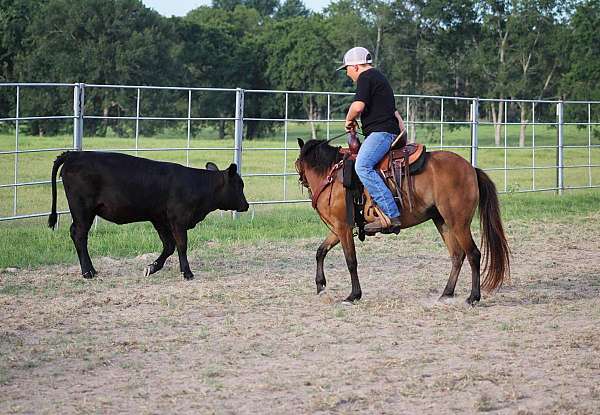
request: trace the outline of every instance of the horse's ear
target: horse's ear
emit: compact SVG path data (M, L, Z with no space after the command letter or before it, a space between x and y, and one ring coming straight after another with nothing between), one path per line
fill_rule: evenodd
M302 149L305 143L304 142L301 138L297 138L298 144L300 148L301 149Z
M217 165L215 163L211 162L207 162L206 165L206 169L209 170L213 171L217 171L219 170Z

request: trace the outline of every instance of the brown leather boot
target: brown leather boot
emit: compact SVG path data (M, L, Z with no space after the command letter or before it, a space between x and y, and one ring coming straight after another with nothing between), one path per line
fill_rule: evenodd
M401 224L400 217L390 218L390 225L385 227L385 224L379 219L365 225L364 230L367 235L373 235L379 232L386 234L393 233L398 234L400 230Z
M385 234L389 234L393 233L398 235L401 229L401 223L400 216L397 217L393 218L390 219L390 226L386 228L382 229L381 233Z

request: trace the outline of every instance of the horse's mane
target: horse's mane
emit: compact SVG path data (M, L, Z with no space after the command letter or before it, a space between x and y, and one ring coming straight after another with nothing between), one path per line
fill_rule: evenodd
M324 140L310 140L305 143L300 152L299 160L307 164L307 166L319 173L326 173L328 169L342 157L339 152L339 147L332 147Z

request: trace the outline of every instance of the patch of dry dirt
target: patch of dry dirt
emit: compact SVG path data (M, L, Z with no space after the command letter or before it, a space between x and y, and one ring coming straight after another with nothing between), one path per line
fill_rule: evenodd
M430 231L391 237L376 237L358 245L359 268L364 298L352 307L339 303L350 291L349 277L340 247L333 250L325 261L329 289L323 297L315 295L314 274L317 239L241 246L205 258L196 250L189 258L197 279L188 283L179 276L175 259L170 259L164 271L144 279L143 266L154 259L154 254L126 260L94 258L101 277L91 281L81 279L77 266L59 266L0 273L0 413L278 413L500 413L600 413L600 215L595 215L577 224L511 222L509 232L513 257L511 282L473 308L463 305L471 286L467 265L460 276L456 300L442 305L436 301L444 286L451 266L445 250Z

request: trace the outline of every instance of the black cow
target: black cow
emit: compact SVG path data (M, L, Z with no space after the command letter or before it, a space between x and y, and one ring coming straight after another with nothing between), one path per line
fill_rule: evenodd
M88 233L96 215L118 224L146 221L151 221L163 242L163 250L159 257L146 268L146 275L153 274L162 268L166 260L177 248L181 271L185 279L194 279L187 258L187 230L193 228L211 212L218 209L225 210L247 211L249 207L243 192L244 183L237 173L237 165L231 164L227 170L219 171L215 163L206 163L207 170L186 167L173 163L155 161L117 153L97 152L79 152L67 151L56 158L52 171L52 208L47 225L54 229L57 221L56 204L56 174L62 164L61 175L73 222L69 231L80 261L83 278L93 278L97 273L92 264L87 247Z

